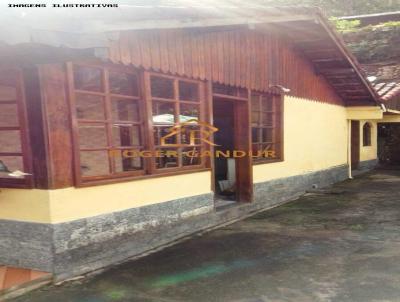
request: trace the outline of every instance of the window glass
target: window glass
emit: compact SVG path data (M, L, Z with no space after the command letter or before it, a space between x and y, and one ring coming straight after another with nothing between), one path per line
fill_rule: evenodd
M188 82L184 81L179 81L179 98L180 100L193 101L199 101L199 87L197 83Z
M9 170L7 171L0 171L0 178L14 178L14 177L7 175L11 172L16 171L24 171L23 159L22 156L0 156L0 168L1 166L2 170L7 169Z
M114 121L128 121L139 122L140 120L139 101L135 100L127 99L114 99L113 97L112 102L112 117Z
M121 154L122 155L114 157L115 168L116 172L124 172L142 170L143 168L143 162L142 158L138 157L123 157L122 154L123 150L120 150Z
M141 114L143 101L139 97L139 91L138 78L136 74L119 71L114 68L111 70L104 66L90 67L74 65L73 70L75 89L98 92L94 95L87 92L75 91L75 107L78 126L78 140L77 145L79 149L81 170L80 174L85 182L90 177L96 176L96 179L111 177L119 173L136 172L144 169L142 159L125 158L122 153L124 149L143 148L143 128ZM103 76L108 74L105 79L108 85L102 85Z
M180 156L180 152L176 149L168 148L161 148L163 149L158 149L156 150L164 155L156 158L156 168L158 169L179 167L178 158Z
M27 151L28 147L27 143L24 139L27 129L21 127L20 121L24 121L26 117L23 112L25 104L22 93L18 93L18 90L22 88L21 78L17 69L2 69L0 72L1 76L0 81L0 171L0 187L1 185L1 178L8 178L7 185L13 185L14 181L20 185L29 183L19 181L22 179L28 179L32 177L28 176L22 176L17 178L7 175L17 170L30 174L29 167L25 166L24 157L28 154L22 153Z
M275 155L274 159L279 159L281 156L281 145L278 143L282 140L280 130L281 126L282 114L280 104L280 97L278 96L260 93L253 93L251 97L252 117L252 132L253 152L261 152L267 150L273 151ZM252 161L256 162L274 158L269 157L265 158L254 157Z
M132 96L137 96L139 95L138 88L138 83L137 76L134 74L125 73L119 72L115 72L111 71L110 73L109 71L109 77L110 93L115 94L125 95Z
M106 128L104 124L96 123L86 123L84 124L80 124L79 127L79 135L80 147L83 148L93 148L106 147L107 145L107 139Z
M154 141L155 145L161 145L161 138L166 136L169 134L170 134L171 127L170 126L166 127L160 127L158 126L153 128L154 137ZM171 135L173 136L167 137L163 141L167 144L177 144L177 136L175 135Z
M174 124L175 120L176 111L175 110L175 104L172 102L166 102L154 101L153 104L153 123L158 124Z
M174 99L174 95L173 80L166 78L162 77L152 76L151 79L151 93L152 97L164 98L167 99Z
M198 105L186 104L180 104L180 122L184 122L192 120L199 120L200 111Z
M0 153L3 152L7 153L8 152L13 153L17 152L18 153L22 152L21 143L20 131L18 130L1 130L0 128Z
M200 165L201 163L201 157L200 159L201 149L199 148L185 148L183 149L183 153L182 162L183 166L187 166Z
M80 159L81 165L80 163L81 172L82 176L97 176L106 175L110 173L109 166L109 156L106 150L100 151L80 151Z
M86 94L76 93L76 114L78 119L97 120L104 120L105 116L104 97Z
M113 145L116 146L121 147L140 146L141 139L140 134L140 127L136 125L117 124L113 124Z
M75 89L99 92L103 91L102 74L103 76L102 69L93 67L86 66L82 66L74 65L74 85Z
M15 127L19 125L18 117L17 104L2 104L0 101L0 127Z

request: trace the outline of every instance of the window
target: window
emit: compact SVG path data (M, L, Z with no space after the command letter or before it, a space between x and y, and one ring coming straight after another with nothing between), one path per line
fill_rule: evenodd
M31 169L28 153L28 141L26 129L26 116L25 105L22 90L22 83L21 76L18 70L1 70L0 87L0 186L25 186L31 183L31 175L23 175L15 177L9 175L11 172L18 171L30 173Z
M367 122L367 123L364 124L363 129L363 146L371 146L371 140L372 134L371 132L372 128L371 124Z
M202 158L193 156L195 154L201 152L203 147L199 140L195 140L196 144L190 144L189 134L191 131L198 134L202 127L195 122L201 120L202 116L201 87L201 82L197 81L191 81L173 77L164 76L157 74L149 74L150 88L150 95L151 103L154 144L153 151L160 152L160 154L170 154L170 156L161 156L155 158L155 169L161 171L171 169L194 168L192 167L204 165ZM189 123L176 131L178 133L169 137L162 144L162 138L170 132L172 127L180 123Z
M84 180L98 179L111 176L127 176L144 174L143 160L138 157L122 157L123 150L140 150L144 149L143 120L143 100L139 94L138 77L136 73L122 69L115 69L96 66L74 64L70 66L73 79L72 83L71 100L74 119L76 125L75 134L75 145L77 152L79 176Z
M192 130L198 134L201 128L196 122L201 120L203 104L202 100L204 85L199 81L186 79L146 72L142 74L133 69L114 65L94 65L78 63L68 64L72 115L74 131L75 159L76 176L78 184L100 180L124 177L128 178L161 173L200 168L205 166L202 158L187 154L198 154L204 148L198 139L196 144L191 144L188 133ZM163 139L177 123L188 123L185 130ZM143 151L142 153L135 152L136 156L130 156L132 151ZM142 78L144 85L139 85Z
M252 147L253 155L261 155L263 151L270 151L274 152L275 157L268 156L254 157L253 162L267 162L273 160L282 160L282 144L283 140L282 129L282 114L283 116L282 100L280 96L271 94L252 92L251 97L251 115L252 137Z

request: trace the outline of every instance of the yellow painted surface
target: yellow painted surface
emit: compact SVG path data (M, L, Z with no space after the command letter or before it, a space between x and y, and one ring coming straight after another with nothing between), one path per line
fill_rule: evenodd
M360 161L363 161L377 159L377 122L373 120L361 120L360 123ZM363 146L363 127L366 122L369 122L371 126L371 146Z
M59 223L128 209L196 195L210 193L211 183L211 171L194 173L172 176L146 179L99 186L80 188L69 188L53 190L1 189L0 198L0 219L5 219L49 223Z
M382 120L378 122L385 123L400 123L400 115L394 114L387 115L385 113L384 116Z
M128 209L211 192L211 171L202 172L139 180L106 185L81 188L68 188L48 191L44 190L1 189L0 198L0 219L5 219L40 222L55 223L64 222ZM253 178L255 183L322 170L348 163L348 122L348 109L340 106L291 97L285 97L284 133L285 160L282 162L253 166ZM361 161L376 158L376 122L372 121L373 127L373 147L362 147L361 154Z
M0 219L4 219L24 221L41 222L51 222L49 200L49 191L33 189L32 190L24 189L12 189L2 188L0 191Z
M100 186L96 186L83 188L69 188L54 190L50 190L50 205L51 219L53 223L61 222L113 212L157 203L192 196L209 193L211 192L211 174L209 171L194 173L164 177L146 179Z
M255 165L253 168L253 180L255 183L280 178L303 174L346 164L348 163L347 148L348 136L347 111L345 107L290 97L285 97L284 120L284 161L280 162L261 165Z
M383 110L378 106L358 106L354 107L347 107L347 119L354 120L379 120L383 118Z

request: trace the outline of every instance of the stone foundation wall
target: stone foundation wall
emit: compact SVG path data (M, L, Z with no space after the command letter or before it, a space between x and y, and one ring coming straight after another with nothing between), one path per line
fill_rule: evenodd
M57 280L61 280L109 266L167 245L181 238L192 235L197 232L215 227L241 219L254 213L293 199L303 194L307 190L313 187L323 187L347 179L348 167L344 165L326 170L254 184L254 202L235 206L220 210L214 210L213 194L207 194L180 199L74 221L56 224L46 224L11 221L0 221L0 263L5 264L38 269L53 272Z

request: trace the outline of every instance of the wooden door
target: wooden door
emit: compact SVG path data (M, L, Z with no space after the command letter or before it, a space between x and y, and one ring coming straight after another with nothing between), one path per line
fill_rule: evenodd
M242 101L234 102L234 124L235 150L240 150L248 152L251 148L251 144L250 103ZM237 201L242 202L251 202L253 198L253 183L252 160L252 156L246 156L244 157L236 158L236 177Z
M351 165L353 170L358 169L360 160L360 122L358 121L351 121Z

